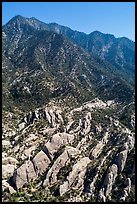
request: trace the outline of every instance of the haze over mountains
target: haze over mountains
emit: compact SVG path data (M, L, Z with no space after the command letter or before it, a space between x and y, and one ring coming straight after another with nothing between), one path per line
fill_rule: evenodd
M50 201L54 200L59 201L97 201L101 202L112 201L116 202L120 199L124 201L130 201L134 196L134 126L135 116L134 105L135 83L135 43L125 37L117 38L109 34L104 34L98 31L93 32L88 35L54 23L47 24L34 18L25 18L21 16L14 16L2 29L2 59L3 121L3 158L3 201L23 200L18 191L20 188L27 201L38 200ZM31 190L33 196L25 195ZM112 174L112 180L109 180L109 174ZM8 195L6 191L7 187L10 194ZM14 160L14 162L8 163L9 160ZM118 186L117 190L115 187L116 183ZM36 197L34 198L34 188ZM32 187L29 186L30 180ZM71 180L75 180L74 184ZM121 195L117 192L121 191Z

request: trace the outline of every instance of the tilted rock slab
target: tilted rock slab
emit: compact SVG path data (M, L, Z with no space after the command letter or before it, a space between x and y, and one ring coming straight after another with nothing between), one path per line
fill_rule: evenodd
M107 202L106 201L106 196L107 198L110 193L112 189L112 187L114 183L117 176L118 168L116 164L112 164L112 166L110 166L107 172L103 185L99 192L99 201Z
M34 167L31 161L27 161L23 164L14 172L13 177L13 181L16 185L17 189L21 188L21 186L22 188L24 184L29 182L37 178L36 171L35 173Z
M124 150L119 153L118 154L116 158L116 163L118 167L118 171L121 172L123 171L127 158L128 150L126 150L128 149Z
M14 172L13 177L13 181L16 185L17 189L22 188L24 184L36 179L39 176L43 174L46 170L50 162L51 162L45 153L41 150L33 159L32 161L28 160L23 164Z
M105 145L101 142L99 142L93 149L90 155L91 160L92 159L97 159L95 158L99 157L100 153L101 155L102 150Z
M54 184L56 181L57 183L57 175L62 167L66 166L69 162L70 164L70 157L76 157L76 155L78 155L80 153L79 150L78 150L75 148L69 146L67 147L66 147L65 151L57 158L53 165L48 172L45 180L43 184L44 187L45 185L45 187L49 185Z
M51 161L50 160L46 154L41 150L34 158L33 160L33 164L35 169L35 171L38 176L43 174L46 170Z
M46 143L45 145L48 150L49 153L52 159L53 159L54 155L61 146L67 144L72 144L72 143L74 139L74 135L69 134L64 132L65 133L58 133L52 136L51 140Z
M73 190L75 186L76 189L82 186L84 181L84 176L86 172L86 168L88 164L89 164L91 160L87 157L85 157L81 159L73 166L71 173L70 171L68 178L67 176L67 180L60 186L60 194L61 196L65 193L72 187L74 182L77 180L77 184L73 187Z

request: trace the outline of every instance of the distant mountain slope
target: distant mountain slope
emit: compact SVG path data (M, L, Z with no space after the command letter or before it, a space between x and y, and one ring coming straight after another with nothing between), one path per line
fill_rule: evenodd
M127 81L123 79L122 75L110 64L97 58L97 59L89 55L90 54L80 47L74 44L68 39L63 36L64 35L54 33L54 32L41 29L40 25L32 26L28 19L23 18L19 16L20 17L13 18L8 24L3 27L3 53L13 66L12 72L12 77L13 81L9 83L7 79L6 84L9 88L9 91L15 101L20 104L29 102L38 105L45 103L51 98L70 95L80 102L82 102L98 96L105 100L112 99L123 102L131 101L134 89Z
M113 35L109 34L104 34L98 31L95 31L89 34L86 34L82 32L74 31L67 27L59 25L55 23L51 23L47 24L40 21L35 18L25 18L21 16L16 16L2 29L6 31L9 30L10 26L14 26L11 24L15 24L19 21L23 26L28 25L32 28L34 28L38 30L44 30L53 31L59 34L62 34L66 36L73 42L79 45L94 56L98 56L102 59L106 60L109 62L119 70L120 70L126 79L131 80L133 84L134 83L135 63L135 43L127 38L123 37L119 38L115 38Z

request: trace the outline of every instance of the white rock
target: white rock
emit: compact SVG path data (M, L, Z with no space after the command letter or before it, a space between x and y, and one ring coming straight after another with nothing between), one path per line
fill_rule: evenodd
M21 189L19 188L23 187L23 185L31 181L36 179L37 177L36 173L34 169L34 167L31 161L27 161L23 164L14 172L13 177L13 181L16 185L17 189Z
M7 165L2 165L2 178L5 179L9 177L10 175L11 177L13 173L15 168L15 165L11 164L5 164Z
M7 140L2 140L2 145L3 147L7 147L11 146L9 141Z
M67 144L71 144L73 142L74 138L74 136L70 134L68 134L64 132L62 133L58 133L54 135L53 136L50 141L48 141L45 145L48 150L50 154L51 158L53 158L53 156L61 146Z
M6 180L2 180L2 188L3 192L5 189L9 189L9 191L11 194L16 192L13 187L9 185L9 184Z
M127 156L128 150L126 150L128 149L124 150L119 153L118 154L116 158L116 163L118 167L119 172L122 172L124 168L127 158Z
M2 164L11 164L15 165L19 162L14 158L9 156L10 157L6 157L2 159Z
M69 163L70 163L70 156L71 158L73 157L77 157L75 156L79 154L79 151L75 148L71 147L67 146L69 147L66 147L64 151L56 160L53 165L48 172L45 180L43 184L43 186L47 186L52 184L56 182L57 182L57 174L58 174L60 169Z
M96 159L94 158L98 158L101 153L104 146L105 145L101 142L99 142L94 148L92 151L91 156L91 158Z
M18 131L20 131L24 129L26 125L25 121L24 123L23 121L22 123L18 125Z
M105 190L105 197L107 197L110 193L112 189L112 187L114 183L117 176L117 173L118 169L116 164L112 164L112 166L110 166L107 172L104 182L103 186Z
M76 189L81 187L82 186L83 186L85 171L86 173L86 168L88 164L89 164L91 160L87 157L85 157L81 159L73 166L72 170L67 177L67 181L64 182L60 187L60 195L62 195L69 190L69 189L72 185L74 189L75 187ZM74 181L76 181L77 179L77 183L74 187L73 185Z

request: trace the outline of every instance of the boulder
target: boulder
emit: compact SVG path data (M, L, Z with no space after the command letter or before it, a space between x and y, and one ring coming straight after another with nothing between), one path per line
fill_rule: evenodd
M18 131L20 131L24 129L26 125L26 124L27 123L23 122L19 124L18 127Z
M31 133L30 135L29 133L27 140L26 138L26 142L34 141L39 137L37 136L36 135Z
M8 133L8 137L11 137L15 135L17 133L13 130L9 132Z
M67 181L66 181L61 185L60 186L60 196L61 196L68 191L69 186L69 182Z
M37 177L34 167L33 163L29 160L27 160L26 163L26 170L27 178L28 182L29 182L36 179Z
M51 117L47 109L45 109L44 114L46 119L48 120L49 124L51 124Z
M127 141L128 145L128 149L129 153L134 147L135 143L135 138L133 136L129 135L128 134Z
M15 169L15 165L11 164L5 164L7 165L2 165L2 178L5 179L9 177L10 175L11 177Z
M103 188L99 191L98 200L100 202L106 202L106 198L104 194L104 188Z
M35 146L31 146L30 148L24 150L24 154L26 158L30 158L30 157L32 153L36 148Z
M45 185L45 187L49 185L54 184L56 181L57 183L57 174L58 174L60 169L66 165L69 161L69 158L66 150L65 152L64 150L63 154L60 155L56 160L53 165L48 172L46 176L46 178L43 184L44 187Z

